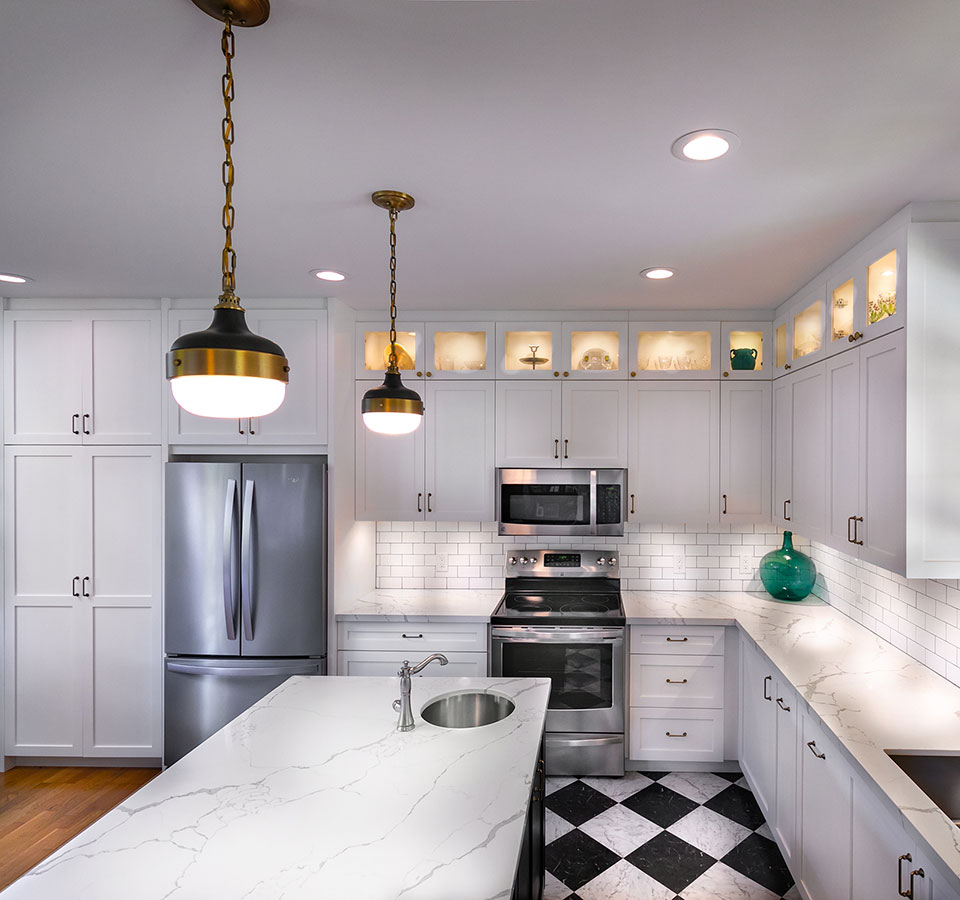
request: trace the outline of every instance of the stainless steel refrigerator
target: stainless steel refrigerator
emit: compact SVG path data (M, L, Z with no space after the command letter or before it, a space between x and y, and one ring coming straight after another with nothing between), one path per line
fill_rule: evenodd
M291 675L326 673L326 462L171 462L166 465L165 558L164 763L172 764Z

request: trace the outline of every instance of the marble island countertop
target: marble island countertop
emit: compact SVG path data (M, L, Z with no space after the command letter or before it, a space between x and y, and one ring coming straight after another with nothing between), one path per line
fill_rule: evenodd
M4 891L5 900L68 898L77 900L198 900L204 898L279 900L352 896L366 900L446 900L466 896L510 900L549 693L547 679L413 678L412 697L416 729L398 733L392 702L398 695L398 678L297 677L290 679ZM474 729L444 729L426 724L418 713L431 698L465 689L496 692L513 698L517 709L502 722Z

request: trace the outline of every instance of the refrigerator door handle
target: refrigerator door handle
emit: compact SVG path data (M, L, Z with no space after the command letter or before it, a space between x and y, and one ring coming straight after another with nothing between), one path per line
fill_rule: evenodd
M242 611L244 639L251 642L254 637L254 631L252 618L253 596L253 563L251 541L252 543L252 519L255 483L252 479L244 482L242 521L241 526L241 575Z
M233 578L232 551L234 542L235 512L237 497L237 481L231 478L227 480L223 527L222 572L222 586L227 639L231 641L236 640L236 591Z
M184 662L167 661L166 666L168 671L191 675L210 675L232 677L252 677L290 675L312 675L319 674L320 668L320 662L313 662L287 666L237 667L198 665Z

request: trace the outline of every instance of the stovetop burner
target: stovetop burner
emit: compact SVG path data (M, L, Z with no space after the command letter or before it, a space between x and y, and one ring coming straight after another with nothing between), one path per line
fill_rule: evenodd
M619 594L615 592L588 595L581 593L558 592L535 594L506 594L503 601L504 611L508 614L512 613L569 614L599 614L619 612Z

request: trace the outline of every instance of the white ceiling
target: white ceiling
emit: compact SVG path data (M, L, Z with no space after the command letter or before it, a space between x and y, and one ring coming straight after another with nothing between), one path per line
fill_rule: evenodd
M356 307L386 305L387 218L368 201L371 190L393 187L416 195L417 205L399 221L399 304L409 309L498 309L772 307L909 200L960 199L960 4L951 0L324 0L276 0L266 26L237 32L236 121L238 294L242 297L336 295ZM1 288L11 297L213 297L220 291L220 25L185 0L4 1L0 27L0 270L31 275L35 283ZM697 165L673 158L670 143L682 133L705 127L729 128L742 138L742 148L723 160ZM341 286L322 285L308 274L316 266L340 267L353 276ZM679 272L669 283L638 278L642 267L666 264Z

